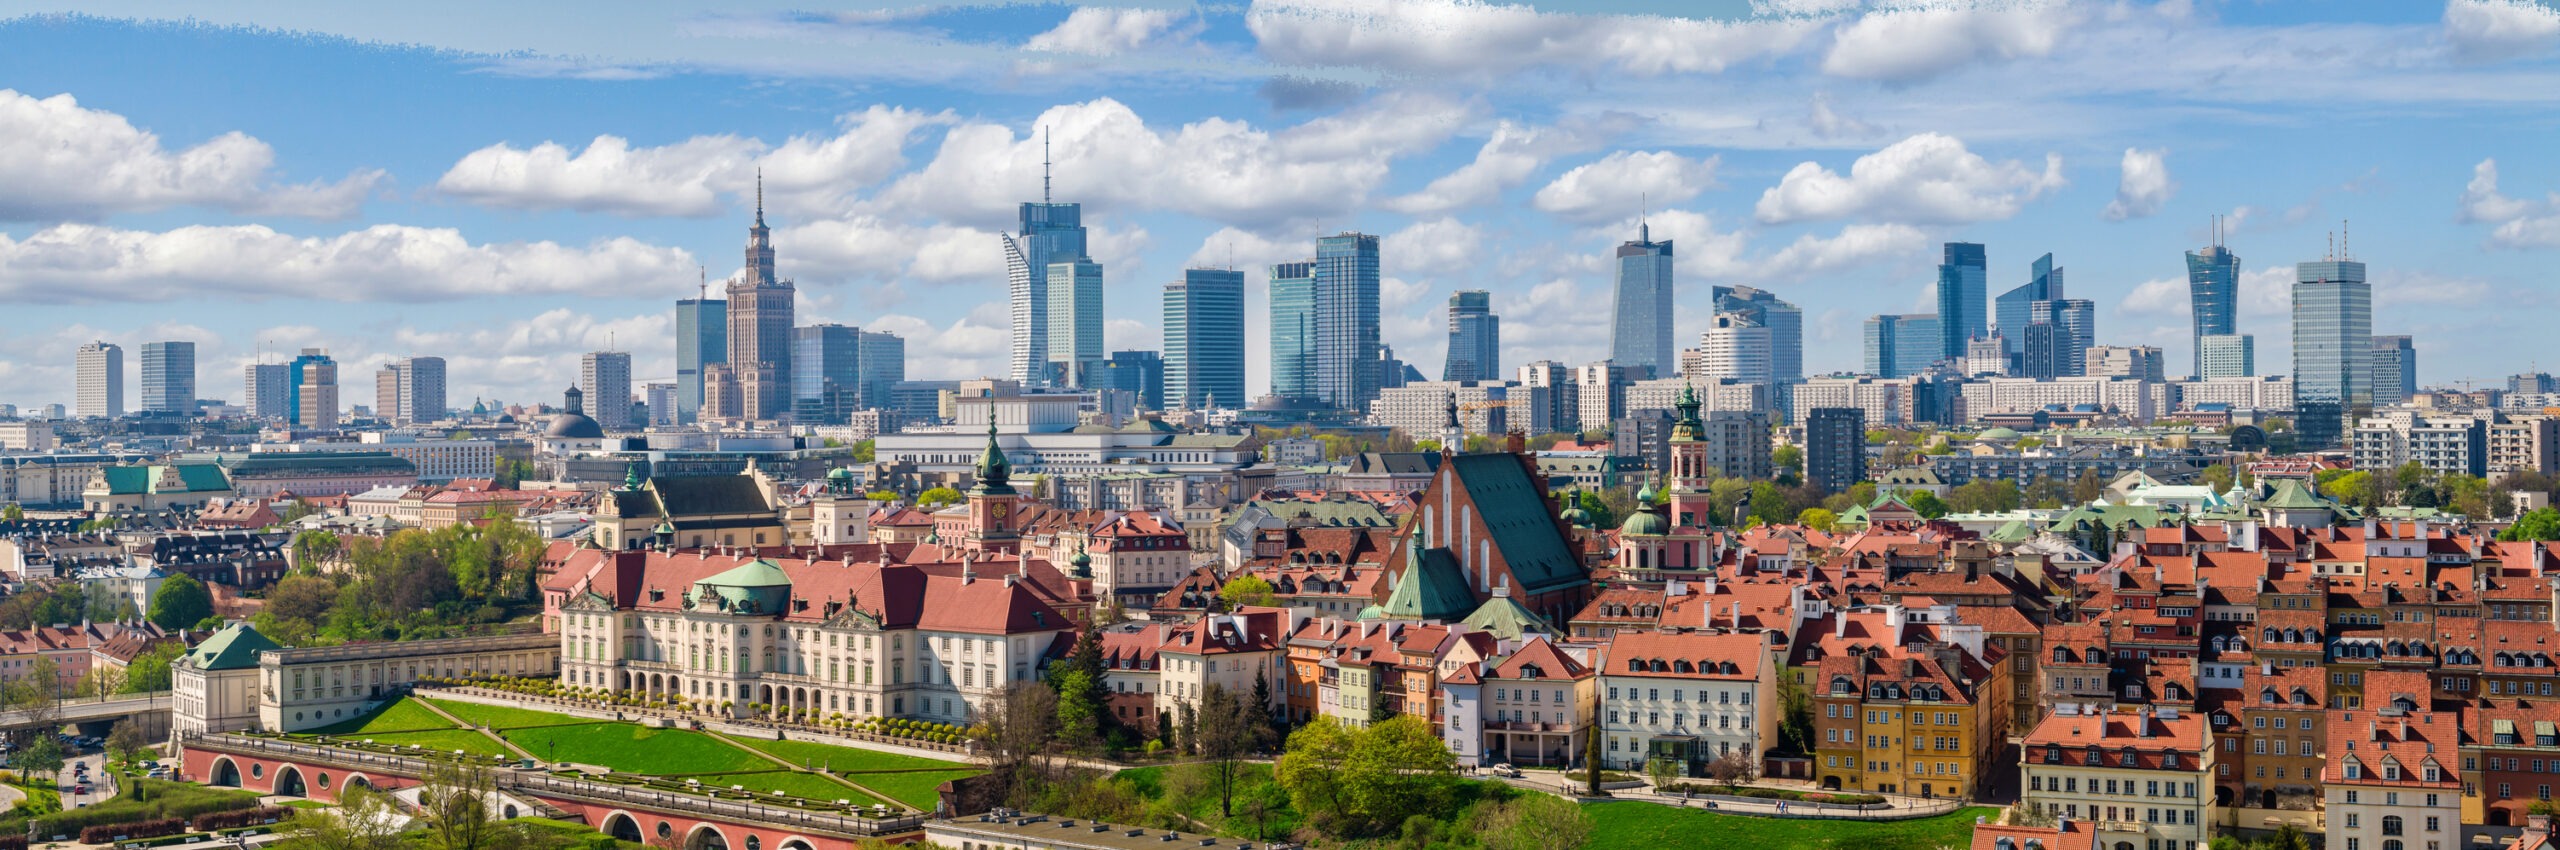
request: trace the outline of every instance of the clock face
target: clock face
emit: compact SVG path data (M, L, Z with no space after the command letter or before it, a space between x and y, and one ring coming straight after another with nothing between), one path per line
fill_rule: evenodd
M1007 503L997 502L990 505L990 511L992 516L997 519L1003 519L1007 514L1009 505Z

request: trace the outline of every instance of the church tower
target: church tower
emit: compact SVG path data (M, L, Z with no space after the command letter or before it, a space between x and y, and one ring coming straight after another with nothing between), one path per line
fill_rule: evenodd
M1019 538L1013 527L1012 511L1018 506L1019 496L1009 482L1010 465L998 442L993 412L990 406L986 447L976 470L977 484L968 492L969 520L966 548L979 551L1006 552L1019 551Z

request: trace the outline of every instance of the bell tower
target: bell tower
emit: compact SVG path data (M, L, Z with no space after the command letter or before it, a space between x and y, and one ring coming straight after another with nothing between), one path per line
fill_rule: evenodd
M976 471L978 483L968 492L969 520L966 547L973 550L1010 552L1019 550L1019 537L1013 526L1013 513L1020 501L1018 493L1009 483L1010 465L998 441L993 405L989 405L987 444Z

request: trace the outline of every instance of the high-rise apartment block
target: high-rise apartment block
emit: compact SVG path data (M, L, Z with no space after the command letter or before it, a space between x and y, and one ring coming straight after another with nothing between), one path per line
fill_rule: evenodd
M2404 403L2417 394L2417 355L2412 338L2407 335L2379 335L2372 338L2372 373L2374 377L2373 405L2378 408Z
M2364 263L2332 256L2321 261L2299 263L2292 291L2294 381L2297 445L2308 451L2342 447L2357 420L2370 413L2373 406L2371 291Z
M194 411L197 394L196 344L189 341L144 342L141 349L141 410L148 412L189 414Z
M1581 366L1575 373L1574 397L1577 409L1574 419L1587 428L1600 427L1600 423L1615 423L1626 411L1626 392L1633 383L1647 373L1643 367L1628 366L1609 361L1602 361Z
M678 300L676 307L677 380L673 407L668 409L674 417L674 424L689 424L695 421L704 399L703 369L708 365L727 362L727 301L704 298ZM653 417L659 416L660 406L653 404L651 408Z
M1250 402L1245 390L1244 325L1244 282L1241 270L1197 268L1185 270L1181 278L1166 285L1162 298L1162 338L1164 406L1186 410L1209 409L1219 405L1242 408Z
M259 363L248 366L244 371L244 403L254 417L261 419L285 420L293 417L293 390L289 364L271 364Z
M770 230L765 221L759 184L757 209L745 253L745 269L726 286L727 351L729 371L739 395L736 411L723 411L732 419L769 420L778 418L790 408L791 347L796 297L795 284L777 276ZM627 419L629 394L627 379L619 405ZM594 415L608 429L617 426L602 415Z
M75 357L76 377L75 415L82 417L109 418L118 417L125 413L123 356L122 347L99 340L79 347Z
M663 427L676 425L680 409L677 400L679 384L672 382L652 382L644 385L642 393L648 413L648 426Z
M1969 341L1990 336L1992 331L1988 321L1987 286L1987 254L1982 244L1950 242L1944 245L1944 262L1940 265L1936 292L1941 335L1940 357L1959 358L1966 356L1966 345Z
M1864 325L1864 372L1875 377L1892 378L1905 377L1926 372L1932 364L1947 358L1942 353L1942 325L1938 316L1931 314L1881 315L1869 318Z
M2254 336L2245 334L2216 334L2197 337L2198 365L2198 380L2225 378L2255 377Z
M1532 404L1540 405L1538 410L1521 414L1527 421L1539 423L1541 433L1547 431L1578 433L1581 428L1575 370L1558 361L1544 360L1522 365L1517 371L1515 405L1523 396Z
M1738 312L1719 312L1712 318L1710 327L1702 334L1698 375L1693 376L1700 382L1727 380L1744 383L1768 384L1775 380L1773 330L1760 324L1749 314Z
M1611 362L1641 371L1643 377L1666 377L1675 369L1673 329L1674 279L1674 240L1651 241L1648 226L1640 224L1638 239L1619 245L1614 255L1617 262L1612 311Z
M632 366L629 352L589 352L582 356L579 385L585 396L588 415L607 431L634 429L636 425L632 418Z
M1852 485L1866 478L1866 419L1864 409L1855 407L1822 407L1810 409L1804 419L1804 436L1805 481L1825 492L1844 492Z
M395 425L409 425L434 422L445 418L447 411L447 383L445 358L430 356L418 356L393 360L377 373L376 419Z
M1499 367L1499 317L1490 310L1490 292L1480 290L1463 290L1453 293L1448 303L1448 346L1442 381L1499 380L1502 373Z

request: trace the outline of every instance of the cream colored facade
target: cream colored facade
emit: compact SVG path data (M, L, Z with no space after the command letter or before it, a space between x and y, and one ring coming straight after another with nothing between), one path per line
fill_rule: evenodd
M549 676L558 672L561 643L556 635L530 634L270 650L259 653L259 727L271 731L293 732L323 726L361 715L367 708L403 687L429 676L462 677L478 674Z

